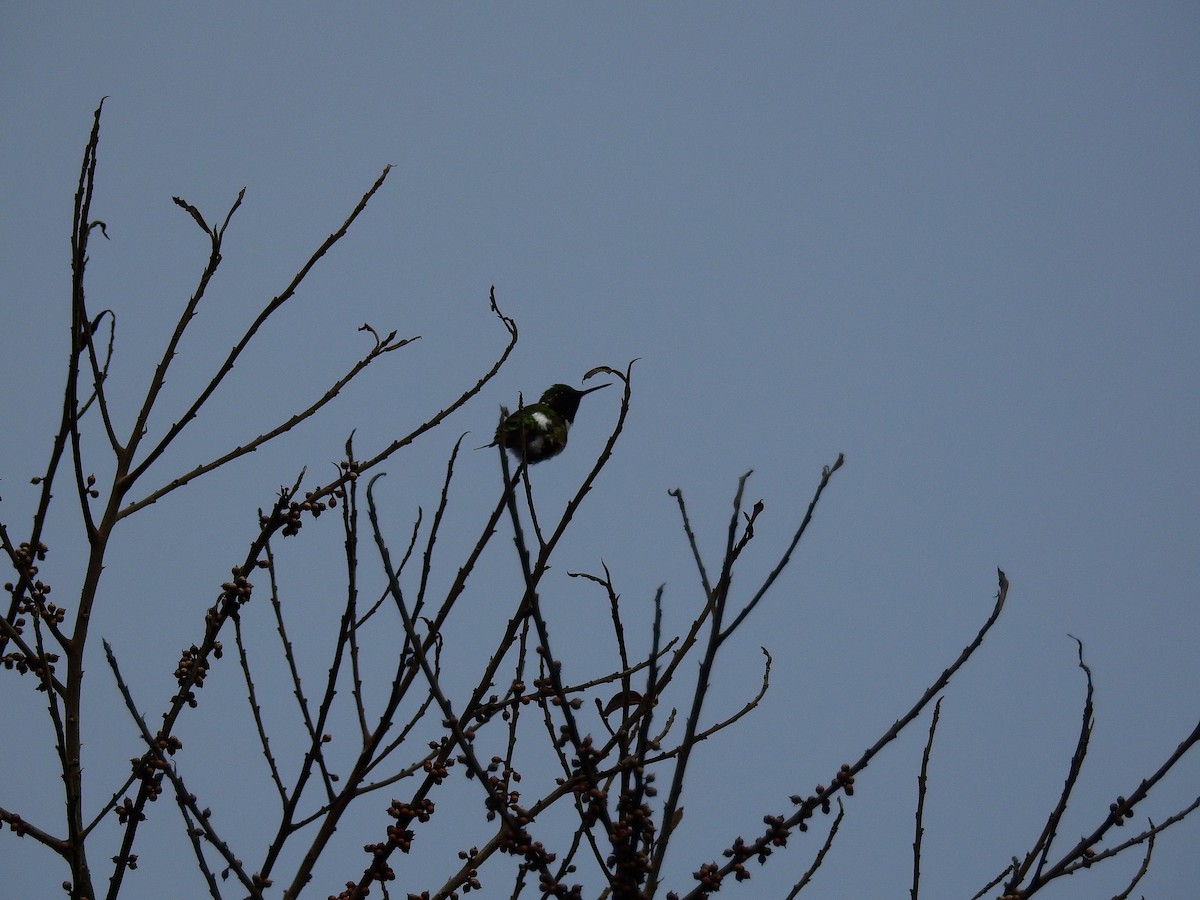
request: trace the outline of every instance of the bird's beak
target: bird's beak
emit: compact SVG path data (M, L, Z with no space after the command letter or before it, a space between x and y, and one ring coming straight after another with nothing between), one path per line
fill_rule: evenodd
M581 395L587 394L600 389L611 385L611 383L607 383L599 385L580 391Z

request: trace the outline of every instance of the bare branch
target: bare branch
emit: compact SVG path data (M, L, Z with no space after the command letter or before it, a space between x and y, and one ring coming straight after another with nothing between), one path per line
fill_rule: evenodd
M232 349L216 373L190 406L139 464L125 474L126 488L138 479L158 458L191 421L233 368L234 364L265 322L290 299L315 265L345 234L383 183L391 169L389 164L368 190L342 225L323 242L280 294L266 304ZM152 408L165 379L165 374L178 342L220 260L220 246L225 227L219 232L208 231L213 243L213 251L198 288L188 304L156 372L131 437L129 446L131 453L140 441ZM244 188L226 217L226 225L241 202Z
M1113 827L1122 825L1126 819L1131 817L1136 804L1144 800L1151 790L1193 746L1200 742L1200 721L1193 730L1158 769L1148 778L1142 780L1128 796L1120 796L1110 805L1108 814L1103 823L1090 834L1084 837L1038 877L1033 878L1024 889L1024 896L1031 896L1051 881L1074 870L1071 866L1090 855L1088 851L1095 847Z
M0 806L0 823L7 825L12 832L19 837L30 837L49 848L59 855L69 859L72 850L68 841L55 837L35 825L24 820L20 814Z
M163 748L147 726L133 699L129 688L121 675L115 655L110 644L103 640L106 657L127 708L149 749L147 758L155 764L147 768L142 784L142 791L149 785L156 785L164 775L170 780L175 790L177 801L191 812L193 821L198 824L208 841L225 859L228 870L233 873L254 898L261 898L261 891L223 840L215 832L210 815L206 815L198 806L195 795L186 788L175 768L163 755L163 750L172 755L177 747L169 743ZM114 860L114 872L110 880L109 900L118 896L125 871L131 867L133 831L127 830L120 852Z
M1086 694L1079 735L1064 786L1042 832L1019 869L1013 875L1010 885L1017 885L1023 880L1035 856L1041 855L1033 879L1039 881L1046 864L1061 819L1066 810L1069 799L1082 768L1087 751L1094 720L1093 705L1094 688L1091 670L1084 662L1082 641L1071 635L1077 646L1079 668L1083 671L1086 679Z
M420 338L418 337L396 340L393 332L381 341L377 340L376 344L323 394L318 400L270 430L259 435L247 443L236 447L210 462L198 466L142 499L123 508L120 513L120 519L156 502L164 496L197 478L247 454L254 452L268 442L286 433L315 414L339 395L340 391L365 368L385 353L398 349Z
M1153 821L1149 820L1148 838L1146 842L1146 848L1140 868L1135 872L1125 890L1115 896L1112 900L1127 900L1136 886L1148 871L1153 852L1156 832Z
M791 556L811 521L816 507L832 475L844 465L844 454L839 453L833 465L823 467L821 479L803 518L790 543L777 564L751 599L725 630L723 637L734 632L761 600L790 561Z
M998 570L999 587L992 613L974 638L964 649L956 660L930 686L913 707L892 725L878 741L864 752L855 763L842 765L829 788L822 787L806 798L796 795L791 798L800 808L789 817L771 817L772 826L752 844L745 847L746 857L770 853L771 845L783 841L791 828L807 829L806 822L818 808L828 808L832 798L839 791L851 793L854 779L885 746L896 738L899 734L949 682L952 677L976 651L1002 611L1008 590L1008 581L1003 571ZM711 878L718 881L732 871L734 866L732 862L709 873ZM702 886L685 895L685 900L698 900L704 893Z
M814 861L810 867L787 895L787 900L794 900L801 890L811 882L812 878L824 861L830 849L846 813L842 801L839 797L837 800L838 812Z
M915 829L913 845L913 877L910 892L911 900L918 900L919 892L921 851L924 832L923 820L924 806L927 789L927 776L932 747L940 715L942 699L940 696L935 704L930 723L928 737L923 754L918 782L918 798L915 816Z

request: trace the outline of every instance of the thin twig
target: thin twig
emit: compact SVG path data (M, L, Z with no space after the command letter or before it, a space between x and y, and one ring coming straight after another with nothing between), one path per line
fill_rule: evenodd
M792 554L811 522L817 505L833 474L844 465L844 454L839 453L833 465L823 467L821 478L804 516L791 541L775 568L771 571L759 589L738 615L733 620L725 630L723 637L734 632L758 604L790 561Z
M102 641L106 657L127 708L149 749L148 756L157 762L155 769L163 773L172 782L178 802L190 809L194 821L199 825L208 841L225 860L229 871L233 873L253 898L261 898L261 893L254 881L245 871L240 861L215 831L210 816L199 808L195 795L187 789L173 764L164 757L157 738L149 729L132 696L129 687L122 677L117 660L111 646L107 641ZM115 898L119 890L122 874L126 868L132 847L131 832L127 832L118 857L119 861L110 884L109 898Z
M355 364L314 402L268 431L262 433L248 442L237 446L209 462L199 465L135 502L130 503L121 510L119 518L123 518L157 502L165 496L198 478L258 449L270 441L288 432L315 414L339 395L340 391L365 368L385 353L402 348L418 338L402 339L393 343L394 333L374 345L369 352ZM130 477L137 477L146 467L144 462Z
M295 295L297 289L317 263L346 233L384 182L392 167L388 165L382 172L341 226L330 235L300 268L282 292L265 305L231 350L208 384L196 397L190 406L139 464L128 473L127 478L130 482L136 481L159 457L191 421L233 368L238 359L266 321ZM157 396L156 386L164 377L168 360L165 356L139 416L130 441L130 450L134 448L144 430L152 406ZM219 231L208 231L214 242L215 261L212 265L213 271L220 260L219 249L224 228ZM190 302L176 332L180 335L195 305ZM226 225L242 200L240 195L226 218ZM202 294L206 278L197 292ZM173 354L173 345L169 345L167 352ZM206 269L206 275L211 278L211 272Z
M927 790L927 776L932 747L940 715L942 699L940 696L934 706L929 728L928 737L923 754L918 781L918 797L915 818L915 829L913 845L913 875L910 893L911 900L918 900L919 892L921 851L924 832L923 819L924 807Z
M1051 812L1042 832L1019 869L1013 875L1010 886L1019 885L1024 878L1034 858L1041 855L1032 881L1039 881L1047 863L1052 844L1056 836L1058 825L1066 810L1068 802L1082 768L1088 748L1094 721L1094 688L1091 670L1084 661L1082 641L1070 635L1077 645L1078 663L1086 678L1086 692L1079 735L1062 791L1054 808Z
M788 893L786 900L794 900L801 890L810 883L814 875L824 861L830 849L846 813L842 800L837 798L838 812L820 849L810 867Z
M833 795L844 790L881 750L897 737L900 733L950 681L953 676L977 650L1003 610L1009 584L1003 571L997 570L999 586L992 612L975 637L963 650L958 657L930 686L916 703L852 764L844 764L831 786L816 792L806 798L794 797L800 808L790 816L779 820L776 826L745 847L746 856L756 855L769 848L780 831L784 832L798 826L806 828L805 822L816 809L828 804ZM713 874L719 878L729 874L737 863L735 859L720 868ZM684 896L683 900L700 900L703 894L703 887L697 887Z

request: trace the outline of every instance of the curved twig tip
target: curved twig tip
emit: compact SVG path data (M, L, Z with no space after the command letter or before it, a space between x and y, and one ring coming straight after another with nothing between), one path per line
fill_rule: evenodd
M375 482L381 478L386 476L387 472L380 472L369 478L367 485L367 490L368 500L373 502L371 495Z
M832 465L827 465L822 468L822 478L827 479L835 472L843 466L845 459L844 454L839 452L838 457Z

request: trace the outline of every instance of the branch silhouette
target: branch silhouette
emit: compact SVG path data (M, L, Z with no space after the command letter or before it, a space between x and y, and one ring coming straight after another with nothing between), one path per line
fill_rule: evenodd
M561 560L589 499L609 487L611 462L631 420L634 363L592 368L623 388L606 437L590 457L585 439L573 439L569 452L591 461L575 482L526 463L526 447L498 448L498 480L460 491L478 472L449 419L479 398L512 356L520 333L490 287L487 314L499 321L499 350L462 366L461 384L417 386L424 406L373 447L356 448L354 432L320 479L296 464L242 505L258 517L240 528L236 501L223 531L238 536L226 571L213 575L206 609L157 603L153 616L121 617L113 570L141 579L153 554L116 551L127 522L212 484L212 472L294 440L295 426L321 415L367 368L418 339L364 324L367 350L286 419L259 421L248 403L246 439L186 471L161 471L165 452L190 440L196 419L321 260L332 253L384 188L388 165L247 327L233 329L212 373L197 383L165 432L147 430L178 352L219 270L245 189L215 218L178 196L173 201L208 239L203 261L146 385L127 394L108 376L118 356L117 306L90 312L85 283L92 238L109 230L94 214L102 99L85 144L72 212L68 350L58 425L33 483L29 526L0 521L10 600L0 624L0 663L6 689L33 693L8 723L34 763L49 762L65 793L28 810L8 801L15 773L0 788L0 820L32 866L61 866L65 893L75 900L146 894L297 898L301 896L451 898L477 890L563 900L704 897L747 880L822 823L788 898L835 874L832 850L862 771L933 705L917 785L910 896L915 900L938 866L926 842L925 800L938 786L932 750L946 692L996 626L1010 590L1003 570L990 613L948 667L931 666L927 687L871 745L801 774L768 753L752 774L776 783L799 776L815 788L780 787L751 837L724 835L708 846L681 827L691 798L712 787L699 783L703 753L752 727L772 684L773 651L762 646L761 675L731 707L713 714L715 673L724 661L757 673L758 657L735 649L751 616L776 593L846 457L823 466L808 504L793 510L777 556L756 573L749 547L770 529L765 500L746 497L751 471L738 478L716 556L703 547L681 487L668 492L695 575L690 592L671 587L671 616L664 617L667 581L634 602L622 597L623 567L602 555L570 572ZM1200 741L1199 722L1150 774L1094 814L1092 831L1066 847L1060 834L1090 746L1095 709L1093 670L1075 641L1085 685L1080 728L1062 787L1030 830L1034 840L978 893L1028 898L1063 877L1123 855L1141 860L1118 896L1129 896L1150 868L1158 834L1191 818L1200 800L1171 802L1168 815L1119 842L1113 836ZM108 701L132 721L129 765L112 763L86 736ZM405 464L384 481L384 464L434 433L451 449L432 476ZM565 584L601 606L601 625L580 650L571 606L548 601ZM134 676L140 648L161 642L164 625L186 627L184 645L161 671ZM255 781L268 803L252 802L232 773L231 746L184 746L187 724L201 733L240 734L238 776ZM385 487L415 498L412 519L393 527ZM164 563L175 567L207 533L191 523ZM230 704L208 681L228 671L247 702ZM178 810L177 831L156 801L169 789ZM102 651L114 682L87 676ZM136 410L129 432L118 430L114 410ZM169 884L146 885L151 870L168 872ZM317 583L317 572L337 576L333 591Z

